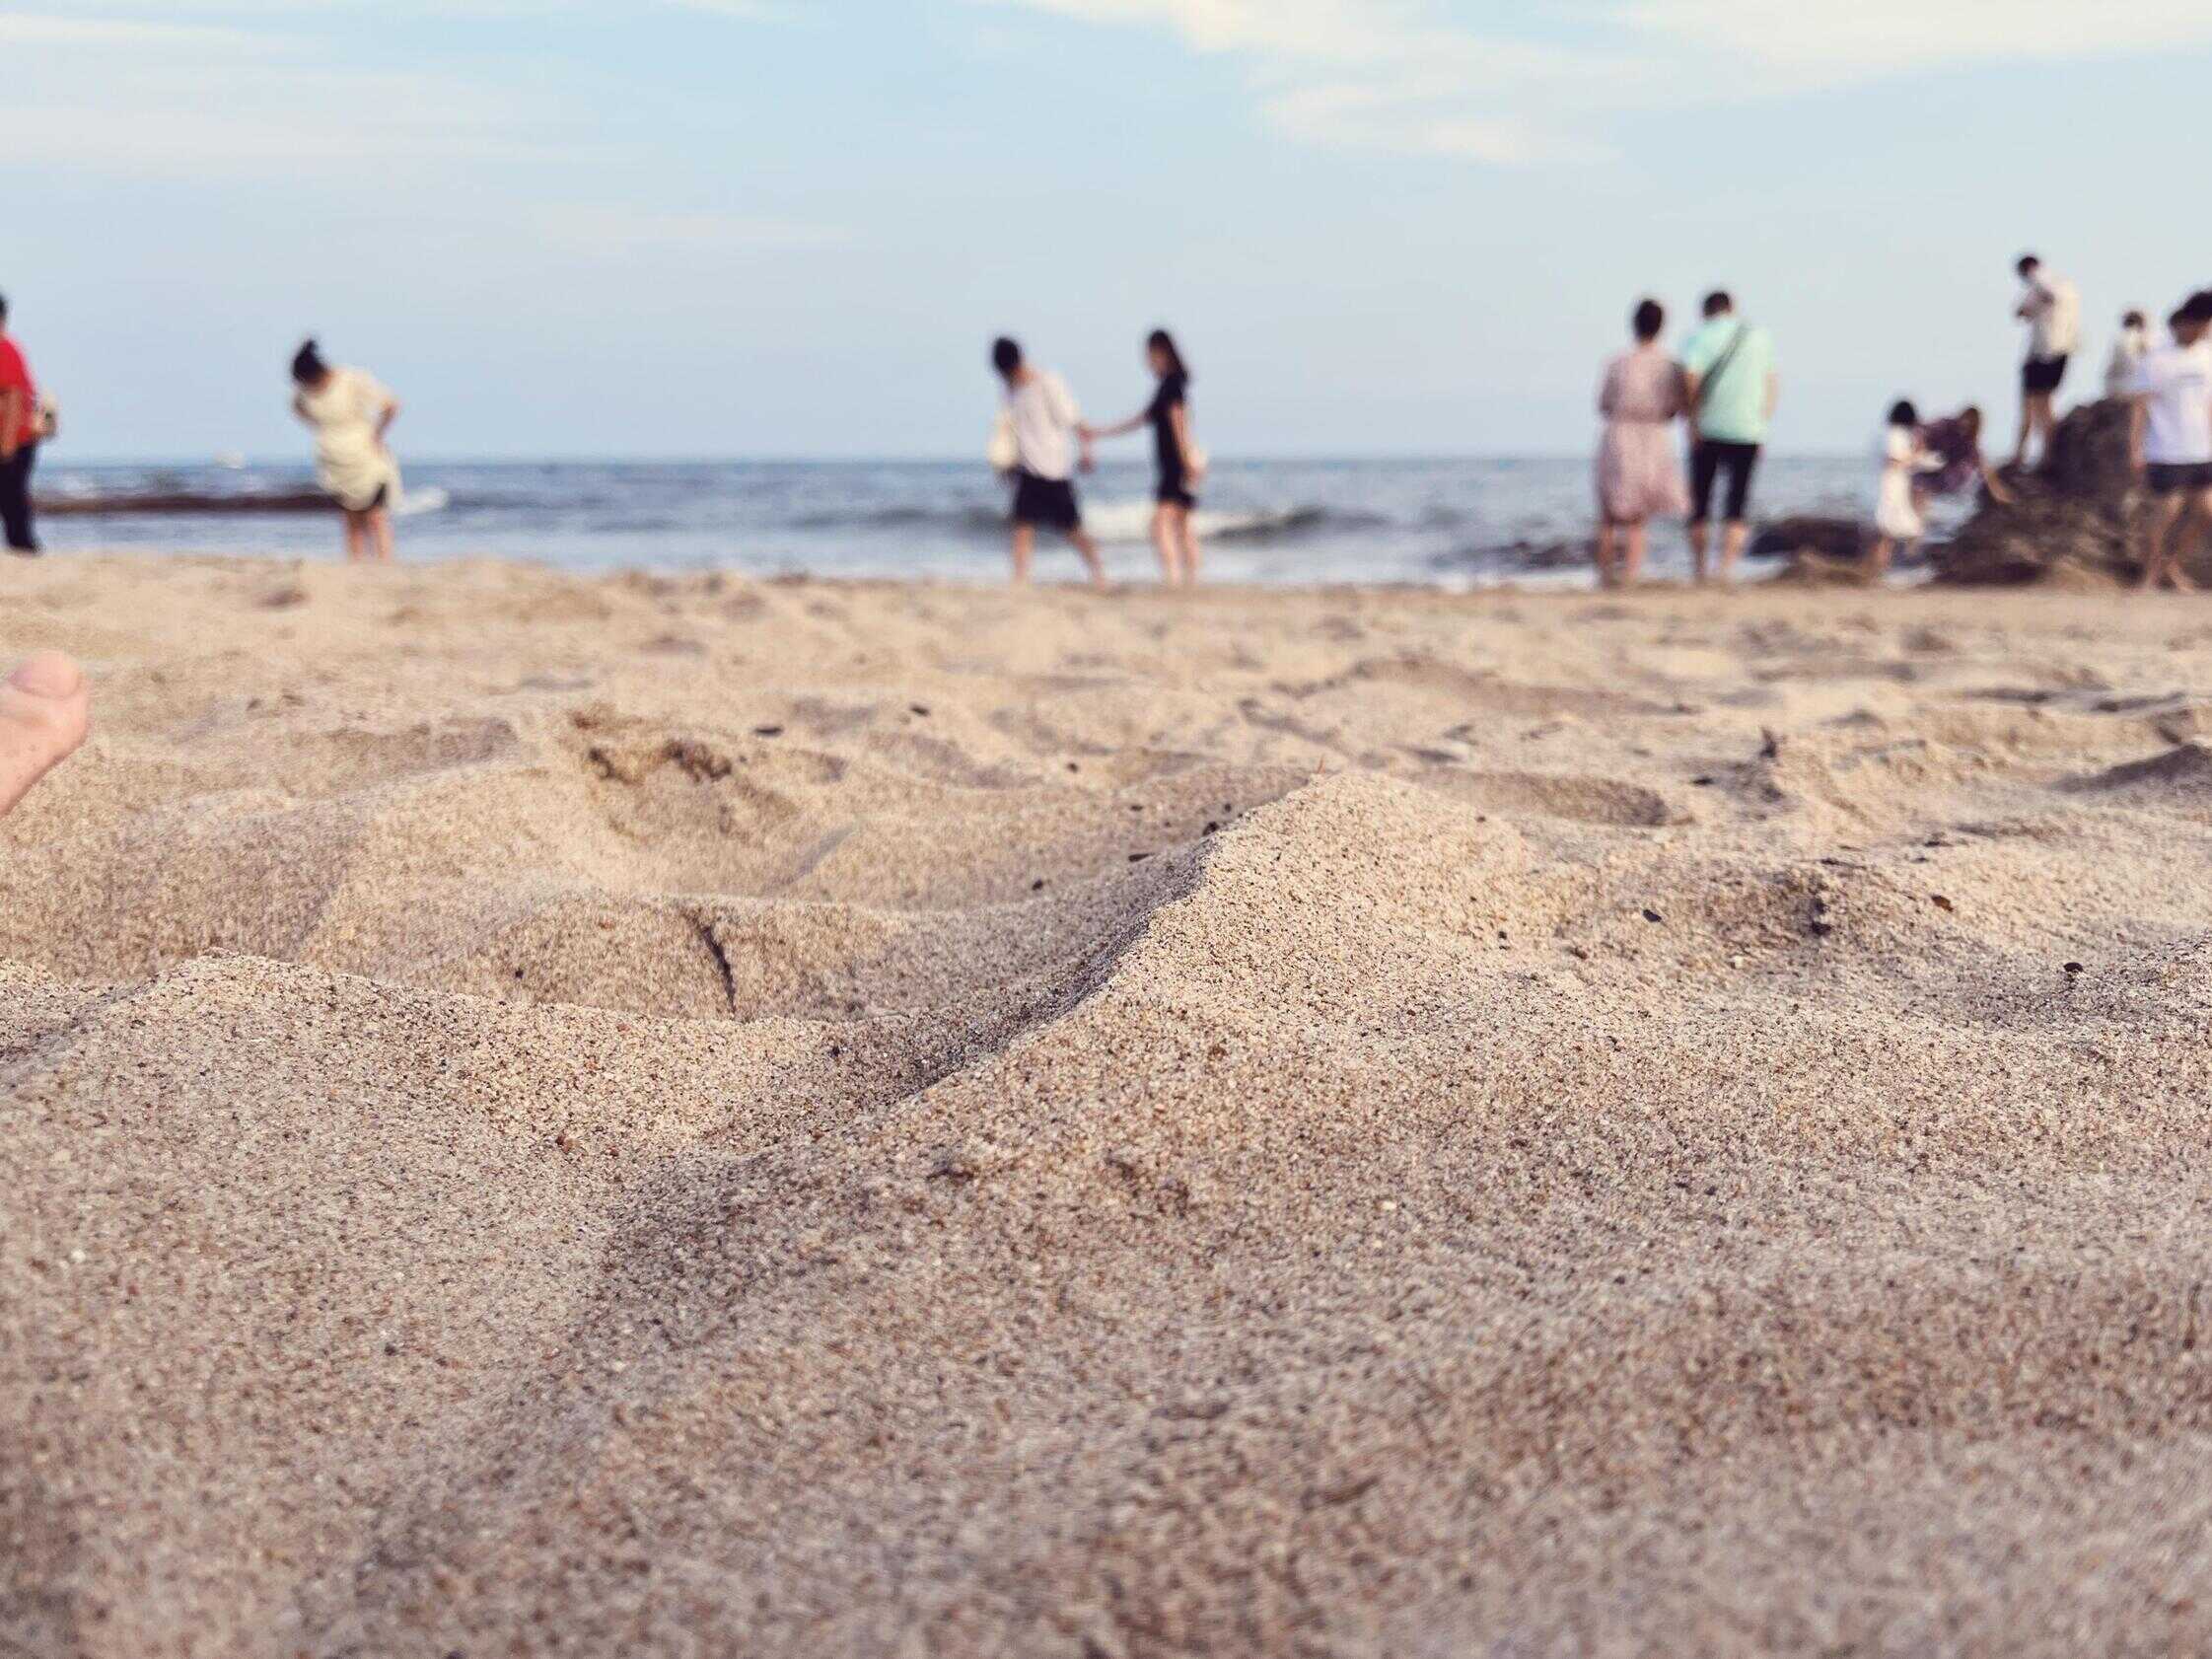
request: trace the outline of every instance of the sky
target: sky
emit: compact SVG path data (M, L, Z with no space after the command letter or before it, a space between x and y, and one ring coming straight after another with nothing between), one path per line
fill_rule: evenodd
M1007 330L1066 376L1094 418L1121 418L1145 401L1141 336L1167 323L1191 359L1195 422L1217 456L1565 455L1589 446L1597 372L1647 292L1681 318L1720 283L1775 336L1785 392L1773 447L1802 454L1862 450L1898 395L1940 408L1978 398L2008 431L2016 408L2015 256L2031 248L2083 288L2091 356L2068 391L2091 385L2119 312L2212 283L2206 221L2212 6L2190 0L13 0L0 22L10 92L0 107L0 277L17 338L65 411L67 456L180 459L301 451L284 374L303 334L380 375L405 401L397 447L415 457L977 457L992 418L987 343Z

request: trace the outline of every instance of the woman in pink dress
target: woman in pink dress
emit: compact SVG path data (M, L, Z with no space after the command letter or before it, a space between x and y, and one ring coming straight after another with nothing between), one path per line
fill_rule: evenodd
M1595 550L1602 587L1628 585L1638 580L1646 552L1648 521L1652 516L1685 514L1690 506L1672 427L1687 410L1688 400L1683 371L1657 343L1666 319L1659 303L1646 298L1633 313L1635 348L1612 359L1605 368L1598 405L1605 423L1595 469L1600 517Z

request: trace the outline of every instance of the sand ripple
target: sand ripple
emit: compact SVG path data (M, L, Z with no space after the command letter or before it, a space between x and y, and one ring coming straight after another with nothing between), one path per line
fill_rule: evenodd
M1574 598L1209 594L1194 602L642 578L584 583L491 565L392 573L184 561L49 564L15 573L5 647L60 644L95 660L105 723L0 833L0 1648L51 1655L717 1654L2079 1654L2212 1650L2212 906L2204 693L2212 649L2168 607L2037 594Z

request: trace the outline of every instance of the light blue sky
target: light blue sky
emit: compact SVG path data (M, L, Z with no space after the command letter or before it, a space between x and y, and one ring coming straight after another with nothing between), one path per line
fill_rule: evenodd
M1187 342L1200 427L1217 454L1571 453L1587 446L1596 369L1646 290L1677 309L1722 280L1777 334L1786 393L1778 449L1859 449L1896 394L2013 413L2012 256L2031 245L2080 283L2099 359L2118 310L2211 282L2212 5L2028 0L585 0L530 5L489 0L30 0L0 16L11 97L0 110L0 279L35 366L64 400L75 457L290 453L282 367L304 329L385 377L403 397L409 455L974 455L988 424L987 339L1007 327L1067 374L1094 414L1118 418L1143 399L1136 341L1164 320Z

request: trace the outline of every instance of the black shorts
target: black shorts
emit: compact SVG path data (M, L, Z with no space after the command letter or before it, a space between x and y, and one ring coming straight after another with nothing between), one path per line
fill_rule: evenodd
M1172 505L1187 510L1194 509L1198 503L1194 493L1190 490L1186 474L1178 469L1162 470L1158 480L1155 500L1161 504Z
M1012 513L1015 524L1047 528L1064 533L1071 533L1081 528L1080 511L1072 480L1052 479L1023 471L1018 473Z
M2047 396L2056 392L2064 378L2070 359L2067 354L2046 358L2031 358L2024 364L2022 372L2022 386L2025 393Z
M2146 467L2146 484L2152 494L2162 496L2182 493L2196 493L2212 489L2212 463L2198 464L2153 464Z
M1692 525L1710 521L1712 500L1720 473L1726 469L1729 481L1725 504L1725 522L1735 524L1746 520L1752 479L1760 455L1759 445L1699 438L1694 447L1691 466Z

